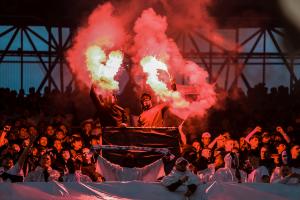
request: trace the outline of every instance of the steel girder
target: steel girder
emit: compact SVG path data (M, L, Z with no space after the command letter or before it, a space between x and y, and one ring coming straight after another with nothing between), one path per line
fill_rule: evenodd
M213 41L199 30L188 32L177 32L170 35L177 43L181 51L185 58L193 60L206 69L209 75L209 82L216 83L222 78L223 85L219 85L225 89L230 89L238 85L238 81L241 80L247 88L251 88L252 86L247 75L244 71L246 66L258 66L262 67L261 82L266 83L266 66L271 64L284 66L289 71L291 82L290 88L298 79L293 67L299 64L300 55L290 54L283 51L278 37L284 38L284 33L279 28L268 28L264 27L253 31L246 37L244 37L242 41L239 28L230 29L234 32L234 48L229 49L222 45ZM64 92L66 87L71 85L74 80L74 76L68 84L65 84L64 75L69 72L64 71L63 66L67 64L64 54L71 44L73 30L71 28L66 40L62 40L62 29L65 27L57 27L45 26L48 38L36 31L30 26L19 25L17 26L12 26L0 33L0 38L10 34L9 40L6 46L0 50L0 64L4 62L12 62L19 63L21 71L20 84L20 88L23 88L23 74L22 70L24 63L31 63L23 59L25 57L35 57L39 60L32 63L39 63L44 72L44 76L39 85L37 91L41 91L45 85ZM271 52L267 51L266 35L269 37L268 43L271 41L277 52ZM47 46L49 50L39 50L34 40L38 40ZM4 57L15 56L22 58L19 61L4 61ZM27 50L23 48L23 41L25 37L30 44L32 50ZM16 41L21 42L20 49L16 50L11 50L11 45ZM55 68L59 68L59 81L53 77L52 73ZM53 27L58 29L58 35L54 36L52 32ZM259 42L263 46L262 51L256 51ZM203 48L203 40L209 48ZM229 76L231 70L234 70L234 76ZM202 44L198 42L202 39ZM247 50L243 49L247 45Z
M70 46L71 42L71 31L64 42L62 38L63 27L57 27L43 26L48 34L42 34L35 30L34 30L32 26L16 25L12 25L12 26L0 33L0 38L9 35L8 42L4 48L2 47L0 51L0 63L15 63L19 64L21 70L20 85L20 89L23 89L23 68L25 63L39 63L41 68L44 72L44 76L42 80L37 89L38 92L40 92L46 84L50 87L58 90L64 93L64 73L63 66L67 64L64 54L66 50ZM56 66L60 68L59 82L55 81L55 77L53 77L52 73ZM20 61L4 61L4 57L20 57ZM31 50L24 49L24 41L25 37L28 42ZM47 50L40 50L38 43L42 43L47 46ZM27 57L33 57L38 59L38 61L23 61ZM54 28L58 30L58 35L55 37L51 30ZM11 50L12 44L16 44L20 47L16 50L12 49ZM67 84L69 85L73 83Z
M189 32L185 32L175 39L176 42L180 48L184 57L193 60L198 64L206 69L209 74L209 81L212 83L217 83L221 77L221 73L226 74L222 77L223 85L218 84L225 89L229 90L238 85L238 80L241 80L248 89L254 86L250 84L249 78L244 71L246 66L259 66L263 69L260 75L262 83L266 83L266 66L271 65L281 65L287 70L290 76L290 89L298 79L298 78L294 70L295 65L299 65L300 54L293 54L283 51L282 44L285 35L283 31L278 28L265 28L257 28L257 30L251 30L252 33L240 40L240 32L239 28L231 29L225 29L235 32L233 48L229 49L214 41L200 31ZM209 47L202 50L201 44L203 45L203 41L206 42ZM274 51L268 51L268 45L274 47ZM229 76L229 70L234 70L234 76ZM186 40L190 40L190 44L187 44ZM258 52L258 44L260 44L260 49ZM191 48L187 50L187 46L191 46Z

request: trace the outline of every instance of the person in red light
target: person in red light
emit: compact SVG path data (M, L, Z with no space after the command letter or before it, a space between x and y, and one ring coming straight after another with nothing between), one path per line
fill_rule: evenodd
M103 97L102 95L98 95L96 91L96 86L97 85L93 84L90 91L90 96L98 112L98 115L102 126L104 127L108 126L121 127L126 127L128 122L125 111L122 107L117 104L117 99L115 95L111 95L107 97Z
M203 148L208 148L209 145L211 141L211 134L208 132L204 132L203 134L202 132L201 140L203 144Z
M214 175L213 180L219 181L222 182L239 182L237 183L247 182L247 175L244 171L240 170L239 169L239 160L236 154L232 152L230 153L229 153L224 157L225 167L223 168L219 168Z
M138 126L143 127L164 127L164 122L163 118L164 114L168 108L168 105L165 103L154 106L153 107L151 95L147 93L143 93L141 97L141 101L142 109L143 111L139 117L138 122Z
M194 139L192 143L192 145L195 149L197 154L197 158L201 157L200 156L200 154L201 150L202 150L200 141L197 140L199 139Z
M200 183L200 180L197 175L193 174L190 170L187 169L188 164L189 164L187 160L182 157L181 157L176 160L175 166L171 173L167 176L162 179L161 183L170 191L175 191L184 192L184 196L188 199L195 193ZM205 196L201 197L205 199Z
M29 151L32 145L35 140L35 136L31 136L29 139L29 143L24 149L22 153L15 164L14 165L12 157L9 156L4 159L4 163L2 163L3 167L3 170L0 170L0 182L4 181L13 182L23 182L24 175L23 168L25 161L29 153ZM5 126L3 131L5 132L9 132L11 128L11 126Z
M142 112L139 117L138 122L138 126L141 127L164 127L165 125L164 120L164 116L166 112L169 108L169 103L162 103L155 106L153 106L152 99L151 95L148 93L143 93L140 101L142 109ZM171 86L170 86L173 91L176 91L176 85L175 81L171 78Z
M29 173L27 177L25 177L25 182L45 182L54 181L58 181L60 174L58 171L52 169L51 166L52 162L51 157L49 154L44 154L41 158L40 165L34 171L30 172Z

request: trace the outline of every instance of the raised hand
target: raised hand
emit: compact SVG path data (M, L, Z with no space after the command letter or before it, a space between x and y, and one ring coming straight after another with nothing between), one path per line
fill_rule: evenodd
M254 130L256 132L262 132L262 128L260 126L256 126Z
M285 133L282 127L281 126L277 126L276 129L276 131L282 134L283 133Z
M222 135L220 135L215 139L219 140L223 140L224 138L224 136Z
M9 125L5 125L3 129L3 131L8 132L11 130L11 126Z

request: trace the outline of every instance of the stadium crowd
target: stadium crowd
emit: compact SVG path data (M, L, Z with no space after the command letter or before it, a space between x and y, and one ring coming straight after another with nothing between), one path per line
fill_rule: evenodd
M189 182L187 195L191 195L195 190L195 186L197 182L222 181L231 182L300 183L300 152L299 139L300 133L297 128L297 118L300 113L300 106L296 89L293 94L289 94L288 89L283 87L273 88L269 94L263 84L259 84L245 94L240 90L236 90L222 99L223 105L221 109L215 107L209 111L207 130L198 130L197 133L188 134L188 143L181 146L181 156L177 160L173 171L161 180L170 190L174 190L182 184ZM31 88L28 95L21 91L17 93L8 89L0 89L0 122L2 128L0 132L0 180L13 182L32 181L83 181L87 182L91 181L100 182L108 180L98 169L99 156L102 160L101 152L91 152L91 145L102 145L102 131L101 122L97 119L92 119L80 121L75 113L73 93L69 91L63 94L56 91L50 91L47 87L43 95L36 93L34 88ZM168 154L165 159L173 159ZM122 167L127 168L135 167L129 165ZM218 91L221 97L224 91ZM122 166L115 167L117 171ZM142 173L141 169L136 173ZM194 175L198 177L196 181Z

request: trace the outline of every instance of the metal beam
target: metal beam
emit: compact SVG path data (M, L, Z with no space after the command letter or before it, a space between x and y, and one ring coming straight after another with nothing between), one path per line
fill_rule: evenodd
M59 34L58 33L59 39L59 55L60 59L59 59L60 75L60 82L61 86L60 88L61 92L64 92L64 73L63 66L64 68L63 58L62 51L63 53L62 44L62 27L60 27L58 28Z
M214 78L212 75L212 82L215 83L218 79L226 65L226 63L227 65L230 57L228 55L217 72L216 76Z
M296 81L294 82L298 81L298 80L292 68L283 54L283 53L280 47L273 34L271 30L267 30L277 50L282 59L285 64L286 67L290 73L291 77L292 77L293 81Z
M39 86L37 91L40 92L43 87L45 84L47 80L51 75L52 72L59 60L59 56L58 56L54 59L56 60L52 63L53 64L49 66L48 70L40 84L40 86ZM57 89L58 89L58 88L56 85Z
M19 32L19 28L16 28L16 29L13 35L10 39L10 40L5 49L0 58L0 64L2 62L11 45L16 37L17 33Z
M56 47L58 47L59 46L55 38L52 33L51 28L50 26L46 26L46 29L48 32L50 39L49 41L53 41Z
M40 61L40 63L41 63L43 67L46 72L46 74L48 73L49 69L47 69L47 67L41 56L38 51L30 36L27 31L27 27L25 30L24 28L24 32L26 36L28 39L28 40L35 52ZM50 80L53 84L56 89L58 89L58 88L54 80L53 79L51 75L50 78L49 76Z
M14 26L10 28L1 33L0 32L0 37L2 37L12 31L17 27Z
M244 81L245 84L248 89L250 88L250 85L248 81L246 81L246 77L242 74L242 72L245 67L245 66L250 58L251 58L252 54L261 38L263 34L263 33L262 31L256 40L250 51L247 56L242 65L241 68L238 69L237 74L234 79L233 84L236 80L237 82L238 77L241 76L243 81ZM230 89L234 88L233 87L233 85L231 85Z
M271 30L276 33L282 37L285 37L286 36L285 33L275 28L272 28Z
M263 55L264 53L263 58L263 62L262 67L263 67L262 71L263 69L262 80L263 84L265 84L266 80L266 54L265 56L266 52L266 33L264 30L263 41Z
M209 43L213 44L215 46L223 51L223 53L229 53L229 51L220 45L216 43L215 42L210 40L210 39L199 32L197 31L195 31L195 35L196 34L201 38L203 39Z
M190 33L188 33L188 36L193 45L197 52L197 53L201 54L200 48L199 47L197 43ZM210 71L208 65L205 60L201 55L200 58L204 65L207 71ZM211 74L210 75L211 77Z
M49 46L55 49L57 48L57 46L53 46L51 43L51 41L48 41L41 36L29 27L26 27L26 29L42 41Z
M23 55L23 46L24 40L23 42L24 38L24 31L22 27L21 32L21 39L20 44L21 42L20 46L21 46L20 52L21 56L21 66L20 81L20 86L23 91L24 89L23 85L24 79L24 70Z
M227 64L226 73L225 77L224 88L227 90L228 85L229 73L230 68L229 64Z
M242 42L239 44L239 46L243 46L251 40L260 33L262 32L262 29L260 29L258 30L246 39Z
M68 40L66 40L64 44L62 44L60 45L64 48L60 49L59 54L60 52L60 54L56 56L55 60L52 64L52 65L49 66L48 71L41 83L39 87L38 86L38 91L40 91L46 82L47 78L49 78L50 77L53 70L57 64L58 64L63 52L62 52L65 47L67 46L68 42ZM64 62L66 61L64 60L63 60Z

